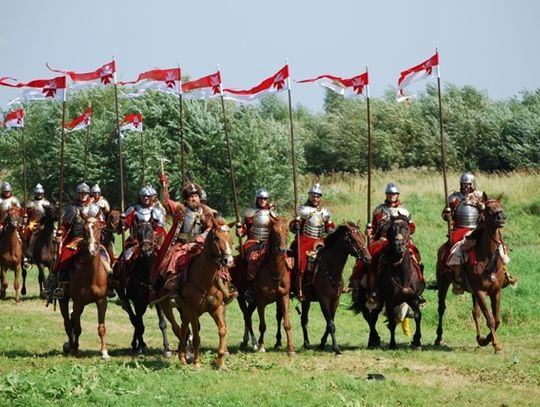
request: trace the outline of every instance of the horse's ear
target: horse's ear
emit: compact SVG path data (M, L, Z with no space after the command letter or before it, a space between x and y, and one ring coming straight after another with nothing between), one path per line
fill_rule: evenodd
M496 199L496 201L500 204L502 201L502 197L503 199L504 192L500 194Z
M232 221L232 222L227 223L227 225L230 229L231 228L236 225L236 221Z
M488 200L488 196L485 191L484 193L483 191L483 198L484 202L487 202Z

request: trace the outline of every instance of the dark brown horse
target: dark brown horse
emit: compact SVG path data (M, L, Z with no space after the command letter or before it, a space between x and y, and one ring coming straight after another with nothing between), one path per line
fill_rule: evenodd
M58 253L58 249L54 234L55 234L55 222L58 221L58 212L57 208L51 205L52 206L45 206L43 216L40 220L40 225L39 230L36 234L33 245L31 258L33 262L38 268L38 278L40 294L40 298L46 298L46 294L44 293L46 277L45 276L45 268L48 268L48 274L50 275L51 269L56 261Z
M377 285L381 300L379 306L370 312L365 309L365 305L361 306L363 314L370 327L370 333L368 347L376 347L380 345L380 339L376 329L376 323L383 304L386 311L387 322L390 333L389 349L396 349L397 345L395 340L396 318L396 311L405 304L411 309L414 315L416 329L413 337L412 346L416 349L421 349L421 313L419 305L420 297L425 288L425 283L421 275L419 264L414 260L409 249L410 239L410 231L408 219L401 217L396 217L391 219L386 235L388 245L378 258L378 272Z
M193 362L195 366L200 366L200 326L199 319L201 315L207 312L211 315L218 328L219 340L219 348L214 363L219 369L223 364L223 357L226 351L226 337L227 329L225 323L225 308L223 292L219 288L218 277L222 268L233 266L231 230L222 219L213 220L213 225L206 237L202 251L190 264L186 281L180 284L178 290L181 319L181 328L177 324L170 304L167 299L161 302L165 315L171 324L173 331L179 340L179 350L178 355L181 363L187 363L187 342L190 324L193 337Z
M316 270L314 275L304 291L305 299L302 303L301 321L304 340L304 348L308 349L311 347L307 330L310 302L319 302L321 310L326 320L326 328L319 346L319 350L324 350L329 334L332 339L332 348L336 355L340 355L341 351L336 340L334 319L343 287L343 269L349 255L367 262L371 261L371 256L368 250L365 237L355 224L349 222L340 226L331 234L325 238L324 248L320 250L317 256ZM303 280L309 279L309 275Z
M134 227L138 245L137 250L136 258L129 268L125 270L126 276L125 290L116 290L123 303L123 308L127 313L134 328L134 332L131 344L132 350L140 355L146 354L148 349L143 337L145 330L143 318L149 304L149 295L151 287L151 280L150 275L156 251L162 242L156 240L151 222L139 221L134 221ZM172 354L169 345L166 329L166 323L162 308L160 304L156 304L156 310L163 339L163 355L169 358ZM126 267L121 260L116 263L115 267Z
M120 211L116 210L110 210L105 219L106 225L102 231L102 235L101 240L103 245L106 249L112 262L116 261L114 254L114 250L115 234L121 233L121 215Z
M505 281L505 266L504 262L505 248L500 229L505 225L506 220L501 201L501 195L496 199L491 199L486 201L482 217L481 225L472 233L471 238L477 241L475 250L476 250L477 263L473 265L467 264L463 265L465 280L464 288L472 294L473 304L472 314L476 328L478 345L486 346L491 342L497 354L501 349L496 336L496 331L500 323L500 310L501 294ZM439 255L437 266L437 273L439 305L438 309L439 319L435 344L440 346L443 342L443 334L442 321L446 307L445 302L447 292L452 280L453 273L441 260ZM482 336L480 325L480 310L485 316L490 333L486 337ZM491 303L489 307L488 296Z
M15 273L14 287L15 293L15 299L18 304L21 300L22 288L24 284L21 287L21 278L23 255L23 242L21 238L22 229L24 225L24 221L22 216L22 212L20 208L12 207L8 212L4 221L4 225L0 239L0 274L1 280L0 295L0 299L4 299L6 295L6 290L8 286L7 273L9 269L13 270Z
M284 327L287 338L287 351L290 355L294 354L294 347L291 334L291 326L289 318L289 298L291 283L291 271L287 264L287 256L288 246L287 241L289 230L285 218L279 218L272 221L269 237L266 243L266 255L257 274L252 283L254 295L254 301L246 305L243 297L239 295L238 300L244 316L245 332L241 347L246 347L249 337L253 336L252 321L252 315L256 307L259 317L259 329L260 335L257 346L254 343L254 349L264 353L264 335L266 330L265 315L265 307L269 304L276 302L279 320L284 318ZM281 338L279 328L275 349L281 347Z
M81 249L72 267L69 271L69 285L62 299L59 300L61 313L64 320L64 326L68 339L63 348L64 352L71 352L74 356L79 356L79 337L81 333L81 315L86 305L95 302L98 310L98 334L101 340L101 358L105 360L109 359L106 343L106 337L105 316L107 308L107 297L109 273L102 257L103 248L100 244L102 224L95 216L84 219L83 230L83 240ZM73 305L73 312L69 314L69 302L71 298Z

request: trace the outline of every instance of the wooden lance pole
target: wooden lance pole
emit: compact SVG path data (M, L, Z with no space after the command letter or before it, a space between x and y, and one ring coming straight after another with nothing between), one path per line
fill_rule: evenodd
M185 160L184 137L184 131L183 108L182 85L181 77L179 83L178 95L179 105L179 119L180 141L180 164L182 188L184 187L186 183L185 176L186 172L185 167ZM180 64L178 64L178 69L180 73Z
M84 164L83 181L86 183L88 179L88 162L89 146L90 134L90 130L91 120L89 124L88 124L85 138L84 151ZM88 108L91 108L91 104L89 101Z
M115 101L116 119L117 137L118 143L119 165L120 189L120 204L121 212L123 215L125 210L124 193L124 182L123 167L122 144L122 138L120 130L119 101L118 103L118 93L116 77L116 71L114 74L114 87ZM121 235L122 253L125 249L125 235L123 227L121 229ZM114 56L113 59L114 62Z
M367 84L366 87L367 116L367 122L368 144L368 173L367 196L367 222L368 228L371 224L371 201L372 179L372 141L371 124L370 103L369 84ZM368 232L367 234L368 244L369 242L370 236ZM368 72L368 67L366 67L366 75Z

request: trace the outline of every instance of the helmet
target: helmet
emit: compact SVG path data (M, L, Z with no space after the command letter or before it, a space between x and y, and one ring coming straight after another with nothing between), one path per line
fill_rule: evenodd
M385 194L400 194L400 192L397 186L393 183L388 183L385 190Z
M319 183L316 183L316 184L312 186L308 193L309 194L317 194L321 196L323 195L322 192L321 187Z
M91 192L94 193L101 194L101 190L98 184L97 183L91 188Z
M148 196L152 196L152 190L147 186L143 186L139 191L139 196L141 197Z
M475 177L472 173L468 172L466 173L464 173L460 178L460 184L471 184L474 190L475 188Z
M2 185L2 192L11 192L12 190L12 188L10 184L6 181L4 181Z
M153 196L157 195L157 191L156 190L153 186L149 185L147 186L150 191L151 195L152 196Z
M256 193L256 198L264 198L268 199L270 198L270 194L269 193L265 188L260 188Z
M39 182L38 185L37 183L34 189L34 193L37 194L41 193L41 194L45 193L45 191L43 187Z
M90 188L87 184L83 182L84 183L79 184L76 188L76 193L90 193Z
M201 189L201 193L200 200L203 201L207 201L207 195L205 191L206 190Z
M182 195L183 199L187 199L190 195L197 194L200 198L202 194L201 189L199 186L193 183L189 183L182 191Z

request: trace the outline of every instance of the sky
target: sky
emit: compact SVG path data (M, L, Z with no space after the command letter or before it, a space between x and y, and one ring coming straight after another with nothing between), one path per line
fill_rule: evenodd
M219 64L224 87L243 89L251 88L280 69L288 58L292 79L298 80L328 74L348 78L369 69L371 97L381 97L391 86L395 87L400 72L429 58L438 47L442 82L460 86L470 85L487 92L492 99L504 99L519 95L522 90L535 90L540 87L540 54L537 43L540 33L540 2L519 0L392 1L340 0L329 1L279 0L268 1L248 0L201 0L188 2L176 0L130 1L19 0L5 2L0 9L0 77L9 76L24 82L56 76L45 68L46 61L54 67L82 72L92 71L116 57L119 80L134 80L139 73L158 67L169 68L181 65L183 73L193 79L213 73ZM293 104L301 104L314 112L322 111L324 92L318 85L292 84ZM7 110L6 103L17 96L20 90L0 86L0 110ZM426 83L419 83L412 89L413 93L424 88Z

